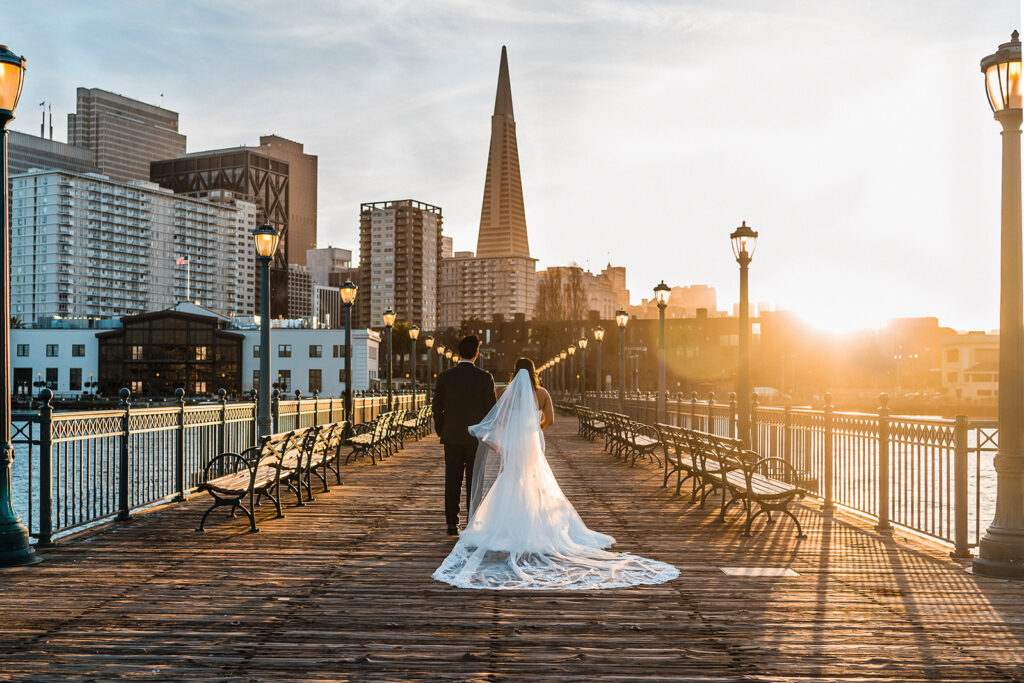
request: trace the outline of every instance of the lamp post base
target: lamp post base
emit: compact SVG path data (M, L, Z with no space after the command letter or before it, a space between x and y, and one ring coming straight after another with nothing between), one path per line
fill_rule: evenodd
M5 523L0 523L0 568L7 568L35 564L43 560L35 554L32 546L30 545L28 531L17 517L13 520Z
M979 556L973 560L973 574L1002 578L1024 579L1024 535L1018 530L1011 531L995 529L990 527L979 544Z

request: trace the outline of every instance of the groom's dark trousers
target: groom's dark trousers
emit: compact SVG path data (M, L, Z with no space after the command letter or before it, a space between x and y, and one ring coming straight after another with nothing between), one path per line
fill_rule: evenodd
M468 427L479 423L496 403L493 378L489 373L475 367L472 362L463 361L438 376L433 401L433 410L435 430L444 446L445 462L445 516L448 527L457 526L459 521L459 500L463 479L466 483L467 511L470 499L473 467L478 442L468 431Z

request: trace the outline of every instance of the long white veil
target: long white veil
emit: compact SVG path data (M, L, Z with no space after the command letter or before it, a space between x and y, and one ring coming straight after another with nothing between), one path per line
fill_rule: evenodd
M482 421L468 430L480 441L474 465L469 522L452 551L432 576L457 587L495 589L567 589L610 588L666 581L676 577L679 571L670 565L640 557L605 551L616 539L588 528L559 487L545 455L536 393L527 370L520 370L500 399Z
M528 453L537 448L543 451L543 436L539 420L539 408L528 370L520 369L500 398L481 422L469 427L469 432L478 439L479 443L474 463L469 510L469 517L471 521L480 503L501 472L506 458L520 454Z

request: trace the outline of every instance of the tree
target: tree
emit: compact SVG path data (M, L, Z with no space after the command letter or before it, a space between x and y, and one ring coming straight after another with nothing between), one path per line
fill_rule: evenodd
M16 316L10 316L10 329L20 329L24 328L23 322Z

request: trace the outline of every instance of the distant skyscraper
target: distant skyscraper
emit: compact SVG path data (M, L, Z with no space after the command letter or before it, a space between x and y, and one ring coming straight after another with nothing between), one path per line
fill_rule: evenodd
M468 252L457 252L442 262L440 299L441 303L440 327L459 327L463 321L471 319L489 321L495 316L511 319L518 313L532 319L536 302L536 259L530 258L506 48L502 46L494 111L491 122L491 136L476 254Z
M305 257L306 266L309 270L313 284L327 286L338 278L331 278L332 274L342 273L349 274L351 270L352 258L352 250L338 248L329 246L325 248L313 249L307 249Z
M13 174L26 172L32 169L44 170L55 169L80 173L101 172L96 163L96 154L91 150L15 131L8 131L8 156L9 172Z
M391 306L402 322L417 324L428 331L437 327L438 303L438 286L443 220L441 208L413 200L361 204L360 220L360 289L354 314L358 326L380 328L383 324L381 315Z
M12 175L11 270L11 314L30 324L41 318L85 316L112 317L142 313L168 307L187 299L226 315L246 314L254 301L251 261L239 262L235 255L252 249L251 227L257 211L252 203L241 201L229 203L175 195L147 181L114 181L90 175L51 170Z
M270 156L288 162L289 172L288 215L289 247L288 262L305 266L307 250L316 249L317 239L317 189L318 157L304 152L303 144L275 135L260 136L260 145L258 149Z
M244 147L192 153L178 158L155 161L150 165L151 180L177 193L197 197L208 197L220 191L228 191L239 197L253 202L257 207L257 224L269 223L281 233L281 240L271 267L272 317L291 317L288 310L288 264L291 250L289 236L289 191L290 173L288 163L272 157L257 149ZM254 250L250 247L249 253L255 261Z
M178 113L96 88L77 88L77 112L68 115L68 141L70 145L91 150L96 154L96 164L101 172L117 180L137 179L149 180L151 161L184 155L186 148L186 136L178 133Z

